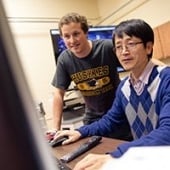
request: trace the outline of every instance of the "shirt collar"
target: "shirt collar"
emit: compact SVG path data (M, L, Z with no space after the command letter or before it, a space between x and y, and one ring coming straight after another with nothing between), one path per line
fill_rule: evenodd
M156 65L150 60L146 66L144 70L137 81L144 82L142 83L147 84L149 80L149 78L154 66ZM134 85L136 83L133 78L131 74L130 73L129 80L132 85Z

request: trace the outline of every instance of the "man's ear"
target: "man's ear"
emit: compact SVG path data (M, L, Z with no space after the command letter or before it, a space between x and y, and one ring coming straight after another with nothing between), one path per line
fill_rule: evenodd
M153 42L148 42L147 41L146 46L147 55L151 54L153 50Z

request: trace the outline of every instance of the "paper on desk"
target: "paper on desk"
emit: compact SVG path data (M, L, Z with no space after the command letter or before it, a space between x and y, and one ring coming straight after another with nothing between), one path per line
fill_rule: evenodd
M159 170L170 170L170 162L169 164L170 156L170 146L157 146L155 147L134 147L129 149L121 158L113 159L112 161L108 161L102 168L101 170L108 170L112 169L117 170L142 170L150 168L150 169Z

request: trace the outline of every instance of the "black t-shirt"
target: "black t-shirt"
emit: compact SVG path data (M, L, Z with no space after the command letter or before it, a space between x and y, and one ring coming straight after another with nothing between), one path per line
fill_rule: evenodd
M108 110L111 106L113 102L115 96L115 92L120 81L117 71L117 58L113 52L113 46L111 40L96 40L92 42L92 49L90 53L87 57L83 58L79 58L74 55L71 51L65 50L59 57L57 63L57 69L52 82L53 86L66 90L72 81L75 83L77 88L79 89L83 96L87 107L97 112L104 112Z

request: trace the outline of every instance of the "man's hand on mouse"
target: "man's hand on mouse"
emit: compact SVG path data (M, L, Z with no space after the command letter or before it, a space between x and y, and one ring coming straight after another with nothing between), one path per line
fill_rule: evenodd
M57 131L57 132L54 136L54 140L60 138L64 136L67 136L69 138L63 142L62 145L64 145L77 141L81 136L81 135L78 131L74 130L60 130L62 131Z

